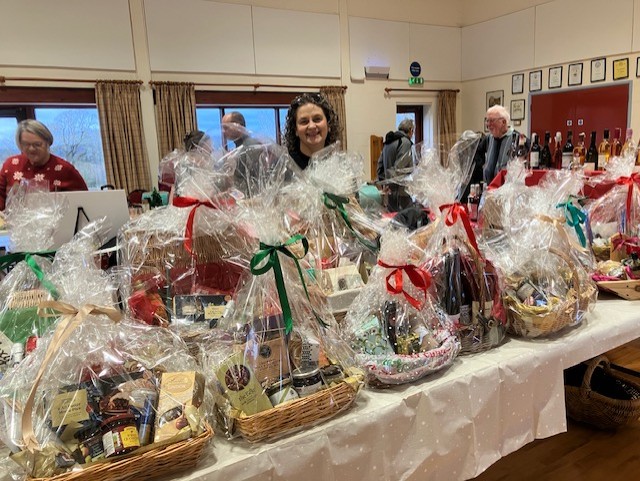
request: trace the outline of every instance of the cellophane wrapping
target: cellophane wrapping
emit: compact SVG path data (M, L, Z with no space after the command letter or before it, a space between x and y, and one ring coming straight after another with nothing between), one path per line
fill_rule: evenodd
M221 315L235 288L242 270L238 262L232 262L242 244L241 235L233 221L235 201L231 194L233 171L224 163L204 167L187 159L175 165L176 174L175 193L172 205L151 210L127 223L119 232L119 264L123 273L123 295L129 315L147 324L166 326L193 334L208 331Z
M363 210L358 203L358 190L364 184L363 158L358 154L342 151L338 142L311 156L308 168L304 171L305 177L287 186L285 194L291 201L289 206L303 222L302 232L309 240L311 261L314 266L316 276L332 312L342 316L367 280L368 272L375 263L378 249L378 238L382 229L381 210L377 212Z
M217 386L217 403L227 437L242 436L252 442L281 436L329 418L349 407L355 398L362 381L361 372L353 367L353 353L339 335L337 325L310 271L312 267L307 258L307 241L300 232L301 222L296 212L282 203L283 193L290 181L284 178L289 167L283 165L271 172L270 188L246 202L239 203L235 216L239 229L245 232L243 253L245 265L250 266L251 272L244 275L233 297L233 302L212 334L202 345L201 355L209 380ZM287 197L292 203L292 194L288 191ZM281 161L287 164L291 161L283 157Z
M15 364L22 360L27 342L33 336L38 337L44 334L50 323L50 319L42 319L37 316L37 306L41 300L52 299L56 288L45 280L50 278L51 266L51 259L35 255L28 260L24 260L17 263L14 267L0 283L0 377ZM45 279L44 284L35 273L40 272Z
M517 335L528 337L538 337L552 334L566 327L578 324L593 307L598 293L589 275L595 264L591 252L579 242L579 233L583 227L571 213L570 206L574 213L581 213L576 200L583 183L579 173L566 171L550 171L538 186L532 187L529 202L522 204L514 211L509 227L509 248L496 255L488 254L505 273L504 303L506 307L510 331ZM574 226L567 225L576 222Z
M529 173L524 163L517 158L508 163L506 168L507 172L504 184L498 188L485 191L482 196L479 204L478 225L484 237L498 236L503 233L505 226L510 226L513 213L529 203L532 192L526 185L525 181Z
M424 150L407 190L436 215L435 221L423 228L417 230L410 236L425 252L424 268L431 274L433 294L453 325L461 343L463 354L488 349L499 344L505 336L506 317L500 294L501 288L501 279L495 265L484 257L479 247L465 207L458 202L472 172L473 158L481 136L472 132L465 132L449 152L446 162L440 158L436 150Z
M614 183L615 185L602 196L592 201L587 204L589 236L594 253L599 260L609 260L620 261L628 256L640 243L637 239L640 235L640 175L633 172L635 160L631 157L614 158L607 164L605 174L590 179L590 183Z
M423 251L409 240L407 230L389 230L383 233L378 263L371 272L368 283L354 300L341 327L343 334L356 353L356 360L367 373L367 379L371 385L390 384L400 384L414 381L451 364L460 350L460 342L454 331L454 326L439 304L428 293L432 277L417 264L423 256Z
M110 275L98 268L92 252L104 228L99 222L90 225L59 252L51 273L59 289L60 299L40 306L40 316L53 316L55 326L38 339L36 348L0 381L0 438L14 454L5 466L20 479L26 477L50 477L71 470L84 468L103 458L115 459L142 446L154 447L160 443L171 443L197 435L205 429L206 416L211 412L212 399L205 389L203 376L183 341L169 330L145 325L123 317L115 307L116 288ZM14 461L22 468L15 472Z
M53 246L54 234L62 218L68 209L68 203L62 196L49 192L48 186L38 182L24 180L18 184L15 184L9 192L4 213L8 230L10 234L10 252L41 252L49 250Z

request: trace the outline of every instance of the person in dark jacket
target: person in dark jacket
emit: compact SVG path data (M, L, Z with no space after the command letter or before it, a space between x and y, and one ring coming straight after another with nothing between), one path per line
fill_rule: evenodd
M413 143L411 139L413 135L415 127L413 120L409 119L404 119L398 126L398 130L394 132L389 132L385 137L383 148L378 160L377 171L377 177L378 181L387 181L404 176L412 171L414 166ZM411 205L412 201L410 197L406 192L403 186L390 182L388 185L389 196L388 197L388 209L391 211L399 211Z

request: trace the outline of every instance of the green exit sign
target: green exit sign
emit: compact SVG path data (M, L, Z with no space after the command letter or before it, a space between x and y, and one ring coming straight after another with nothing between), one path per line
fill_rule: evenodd
M423 85L424 83L424 78L422 77L410 77L408 80L409 85Z

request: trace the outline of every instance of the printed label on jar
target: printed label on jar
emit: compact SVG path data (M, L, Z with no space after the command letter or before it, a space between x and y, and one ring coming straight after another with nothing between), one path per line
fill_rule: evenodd
M138 432L136 427L133 426L129 427L125 427L120 433L123 448L138 447L140 446Z

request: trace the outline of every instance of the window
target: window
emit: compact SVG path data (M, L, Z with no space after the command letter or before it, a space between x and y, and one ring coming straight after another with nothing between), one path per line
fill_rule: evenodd
M299 93L249 92L222 92L196 91L196 113L198 128L206 133L212 138L215 147L233 148L225 144L221 131L221 120L224 115L232 111L238 111L245 117L246 127L253 137L272 140L281 145L288 110L291 100Z
M81 174L90 189L98 189L107 183L98 114L95 104L95 94L93 89L40 88L9 87L0 91L0 162L20 151L15 144L15 134L17 123L23 119L30 118L38 120L45 124L52 132L54 139L51 152L73 164Z
M424 110L422 105L398 105L396 109L396 126L399 125L402 120L408 118L414 121L415 128L413 141L416 144L420 143L424 141L424 127L423 116L424 118L423 110Z

